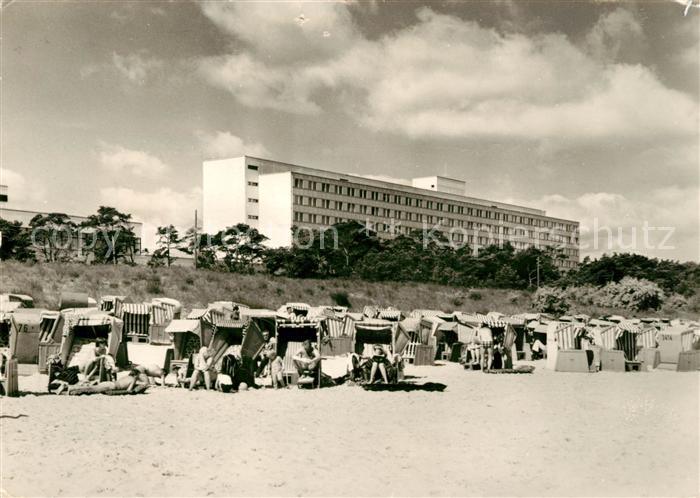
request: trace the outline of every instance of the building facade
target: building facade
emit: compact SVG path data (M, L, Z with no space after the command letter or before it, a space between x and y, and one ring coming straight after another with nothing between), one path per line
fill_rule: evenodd
M565 270L575 267L579 261L579 222L551 217L542 210L465 196L465 183L459 180L437 176L414 179L410 186L246 156L235 158L203 162L203 186L204 232L213 233L239 223L250 225L268 237L271 247L292 245L292 227L320 229L341 222L355 220L376 231L379 237L390 237L422 230L429 234L440 232L453 246L466 245L476 250L489 245L508 242L519 250L531 247L557 247L566 255L560 266Z

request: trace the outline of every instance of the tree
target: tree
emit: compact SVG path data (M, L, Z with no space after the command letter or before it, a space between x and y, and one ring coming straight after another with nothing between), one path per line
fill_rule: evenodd
M20 222L11 222L0 218L0 260L6 260L11 259L21 261L36 261L35 252L32 246L31 238L29 232L23 228Z
M74 253L73 243L77 234L76 231L77 226L66 214L60 213L50 213L48 214L37 214L30 220L29 224L32 234L32 240L41 252L45 261L50 262L63 261L67 261L71 260Z
M157 238L156 242L157 248L153 253L149 262L149 266L159 266L166 265L170 267L174 259L171 255L171 249L176 247L180 242L180 237L177 229L172 225L158 227L156 232Z
M90 215L87 220L82 223L81 227L88 230L92 233L92 239L88 250L93 254L95 262L116 264L121 260L128 263L133 263L136 250L136 238L131 223L131 215L123 213L112 207L100 206L96 214Z
M187 254L194 256L196 252L196 267L204 269L214 269L217 265L217 248L220 244L217 235L213 235L197 232L193 226L187 230L185 234L180 240L178 248Z
M262 257L265 251L264 241L269 240L257 230L246 224L237 224L222 231L215 237L218 244L217 248L223 255L223 262L230 272L245 273L252 273L254 269L254 265L262 263Z

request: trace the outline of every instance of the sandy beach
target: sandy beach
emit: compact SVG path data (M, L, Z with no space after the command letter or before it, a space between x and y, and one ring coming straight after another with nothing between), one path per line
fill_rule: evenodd
M232 394L156 388L141 396L95 396L73 397L33 394L2 400L2 496L212 496L235 495L288 496L310 495L483 496L689 496L698 494L698 374L670 372L571 374L549 372L539 362L533 375L491 375L466 371L457 364L407 368L410 383L445 383L445 392L370 392L353 385L312 391L263 389ZM41 376L21 377L20 389L41 389ZM326 363L328 369L341 369L342 359Z

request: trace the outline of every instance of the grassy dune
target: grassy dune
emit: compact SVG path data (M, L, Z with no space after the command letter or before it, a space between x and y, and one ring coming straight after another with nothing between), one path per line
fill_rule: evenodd
M170 297L180 300L186 309L200 307L217 300L231 300L247 304L252 307L275 309L286 302L306 302L313 305L337 304L337 296L346 297L353 310L360 310L366 305L393 306L406 311L419 308L438 309L448 312L458 310L484 313L493 310L508 314L532 311L532 294L526 291L495 289L470 289L418 283L398 283L392 282L374 283L351 279L320 280L316 279L294 279L264 275L238 275L178 267L153 269L141 266L121 266L54 263L50 264L27 264L0 261L0 292L11 292L32 295L37 307L57 308L61 292L86 292L97 300L103 295L128 295L136 302L147 301L154 297ZM606 313L618 313L632 316L631 311L585 306L580 306L569 311L600 315ZM663 312L659 314L674 315L680 314Z

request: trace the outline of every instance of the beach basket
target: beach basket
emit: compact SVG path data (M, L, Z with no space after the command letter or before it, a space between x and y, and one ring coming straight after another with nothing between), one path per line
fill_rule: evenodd
M685 351L680 353L678 362L677 371L682 372L691 371L695 371L700 370L700 350L694 350L690 351Z
M338 337L331 337L327 343L323 343L321 349L321 356L341 356L352 352L353 346L352 336L340 336Z
M434 364L435 350L434 346L425 345L419 344L421 345L416 345L415 351L414 366L431 366Z
M582 350L562 350L558 352L555 368L555 371L560 372L577 372L586 373L590 372L586 351Z
M660 363L660 358L661 358L659 350L656 348L642 348L638 354L638 360L640 360L642 364L641 369L644 370L652 369L656 369Z
M624 352L619 350L601 350L601 370L605 371L620 372L625 372L625 359Z
M53 355L58 355L60 352L60 344L50 343L43 344L39 344L39 350L38 365L39 373L44 374L48 374L48 362L49 358Z

